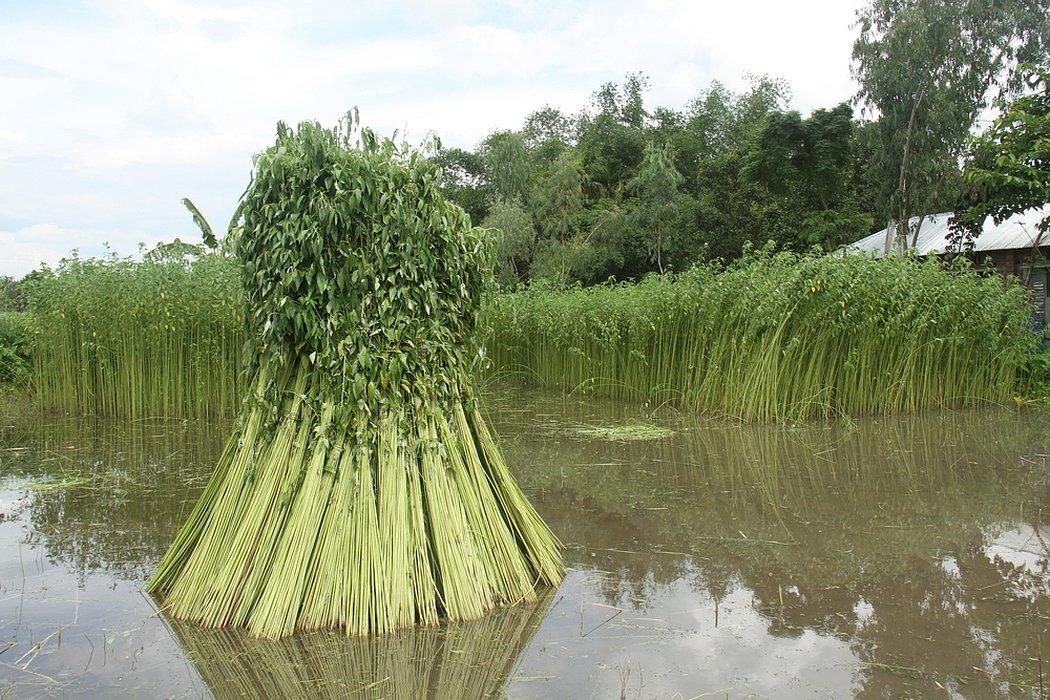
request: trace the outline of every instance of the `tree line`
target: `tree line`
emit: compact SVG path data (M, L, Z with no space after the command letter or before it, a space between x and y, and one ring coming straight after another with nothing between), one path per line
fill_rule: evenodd
M856 120L848 103L817 110L807 117L788 109L789 89L785 83L765 76L753 78L749 88L737 94L716 81L682 109L650 108L644 101L648 80L643 74L630 74L621 84L607 83L594 93L587 108L573 116L548 106L529 115L520 129L493 132L473 151L452 148L439 151L446 195L466 209L475 223L501 231L497 274L504 285L544 280L558 285L638 278L650 272L678 271L700 260L738 257L745 246L772 240L783 248L833 247L869 232L876 223L873 173L869 165L874 146L872 129Z
M859 13L851 69L861 89L853 101L817 109L805 116L790 107L790 85L768 76L753 76L747 89L736 93L716 80L682 108L651 106L645 100L650 78L638 72L601 86L577 115L546 106L530 114L518 130L493 131L473 150L451 148L439 150L445 194L469 212L474 223L500 231L497 277L506 289L523 283L592 284L684 269L699 261L737 258L745 248L771 241L782 249L834 248L885 227L899 248L912 245L923 214L966 209L982 197L967 172L966 156L980 115L994 101L1021 94L1034 65L1045 65L1050 27L1050 0L871 0Z
M637 72L598 87L580 113L568 114L547 105L531 113L518 129L493 131L473 149L439 148L443 193L470 213L473 223L499 231L497 276L504 290L538 282L558 286L636 279L713 260L734 261L746 248L771 242L783 250L832 249L885 227L887 248L909 249L926 215L954 210L953 234L959 248L972 244L987 216L996 220L1050 201L1050 59L1050 0L870 0L858 11L851 65L859 90L852 100L803 114L790 108L790 85L769 76L752 76L748 87L737 93L715 80L681 108L653 106L645 101L650 78ZM0 309L23 309L20 281L0 277ZM205 245L217 244L209 228L203 227ZM199 226L204 219L187 203Z

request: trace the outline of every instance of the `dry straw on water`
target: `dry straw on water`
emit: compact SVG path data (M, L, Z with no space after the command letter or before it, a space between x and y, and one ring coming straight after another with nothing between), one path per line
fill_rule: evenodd
M419 153L404 150L364 129L354 144L355 116L334 130L304 122L294 131L281 123L275 145L257 157L255 177L243 200L239 227L233 233L246 293L252 382L237 425L209 484L147 588L161 596L168 614L210 626L246 626L254 636L280 637L296 630L341 627L351 634L383 633L417 623L478 618L497 604L535 600L537 586L557 584L563 574L558 542L520 491L481 416L471 384L471 372L480 352L474 339L488 251L483 232L471 228L466 214L438 194L436 168Z

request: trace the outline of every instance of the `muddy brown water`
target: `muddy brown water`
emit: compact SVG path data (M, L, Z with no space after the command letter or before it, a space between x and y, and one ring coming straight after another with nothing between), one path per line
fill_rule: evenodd
M486 409L521 485L566 546L567 578L535 606L504 609L476 622L360 640L335 633L300 634L279 642L247 639L240 631L206 631L164 619L142 586L205 484L230 425L163 420L128 422L36 417L25 411L0 413L0 698L60 697L643 698L1050 698L1050 415L1001 409L796 425L737 425L685 416L663 409L503 387L486 390Z

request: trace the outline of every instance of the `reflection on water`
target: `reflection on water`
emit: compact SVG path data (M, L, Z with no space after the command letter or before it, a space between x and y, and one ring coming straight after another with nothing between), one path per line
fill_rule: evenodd
M0 416L0 697L202 697L208 693L163 623L155 615L155 606L139 590L197 497L220 449L227 426L155 420L126 423L88 419L44 418L24 412Z
M739 426L676 417L648 418L643 409L562 398L548 399L509 394L493 397L494 426L543 515L568 544L567 562L594 599L624 612L589 638L549 623L537 635L538 644L562 639L567 658L599 657L614 668L592 667L590 680L602 689L598 696L618 695L625 667L641 685L640 697L712 692L769 697L809 697L821 691L836 697L944 696L946 688L962 697L1039 697L1042 654L1050 646L1048 473L1042 458L1046 421L1012 413L957 413L865 421L853 425ZM677 431L671 439L649 441L581 439L582 427L629 425L643 419ZM522 674L557 665L559 655L529 651ZM543 697L546 691L512 681L511 694Z
M491 420L526 492L565 544L569 574L561 588L538 607L502 611L479 622L365 640L330 634L299 635L279 644L245 639L242 634L165 624L139 589L193 504L217 457L229 426L162 421L129 424L67 419L41 424L27 416L2 418L0 429L0 696L82 696L251 696L486 697L503 692L511 697L733 697L1037 697L1050 686L1050 664L1041 661L1050 644L1050 496L1045 416L996 411L857 421L848 425L740 426L588 399L554 397L501 387L486 396Z
M437 628L412 629L385 636L358 638L331 632L304 633L277 641L252 639L241 630L205 630L191 624L173 621L173 629L213 693L219 698L268 697L313 699L318 698L429 698L453 700L480 700L498 695L548 611L554 591L549 591L535 604L500 609L478 621L454 623Z

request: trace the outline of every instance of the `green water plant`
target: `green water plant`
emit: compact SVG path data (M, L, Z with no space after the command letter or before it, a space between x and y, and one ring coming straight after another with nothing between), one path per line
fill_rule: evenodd
M54 268L41 269L29 287L30 337L33 349L33 382L38 402L44 411L138 419L156 416L206 418L233 414L240 398L239 378L243 340L243 303L236 268L221 256L179 257L149 256L140 262L114 256L96 259L83 259L74 254Z
M493 369L545 385L639 401L668 402L695 412L749 420L773 420L909 412L938 407L1012 402L1019 370L1037 342L1030 323L1031 306L1025 288L994 275L984 277L960 261L953 266L937 261L900 257L882 260L862 256L777 253L767 250L753 252L724 269L704 265L677 276L651 277L636 285L603 286L560 293L532 290L495 297L486 310L488 347Z
M299 629L342 628L349 634L382 633L418 623L477 618L498 604L535 600L537 587L558 583L563 574L558 541L522 494L479 410L471 375L481 353L475 338L491 245L486 232L472 228L466 214L439 194L437 169L423 154L359 128L353 112L333 130L307 121L293 129L280 123L275 144L256 157L254 178L241 203L241 219L232 234L246 297L250 385L235 430L204 493L147 586L171 616L211 627L244 626L255 636L280 637Z

